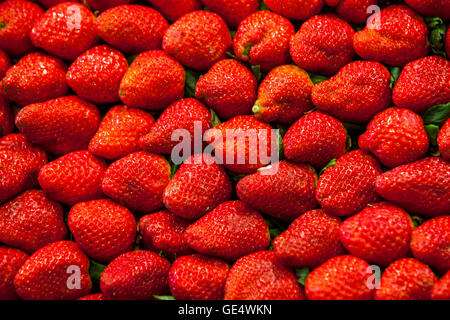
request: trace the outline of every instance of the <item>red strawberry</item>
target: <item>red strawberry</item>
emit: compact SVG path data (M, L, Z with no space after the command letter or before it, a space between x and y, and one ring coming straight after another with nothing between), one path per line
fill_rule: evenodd
M431 292L434 285L438 280L430 268L426 265L412 258L405 258L396 261L393 263L384 271L380 280L380 288L376 290L375 297L376 300L427 300L431 299Z
M299 118L305 112L313 107L311 99L311 92L313 84L307 73L302 69L293 65L284 65L273 68L262 82L258 89L258 98L252 110L255 114L255 117L259 120L267 122L277 122L290 124Z
M120 84L119 95L124 104L130 107L138 107L153 110L162 110L175 101L182 98L184 93L185 79L185 71L178 61L169 56L164 52L159 50L143 52L138 55L129 67Z
M165 259L152 252L139 250L135 250L121 255L110 263L105 269L101 276L100 285L102 291L105 299L124 300L146 300L153 299L153 295L160 295L167 292L168 284L168 274L170 267L170 263Z
M229 201L219 205L219 206L189 226L185 232L185 237L189 246L199 253L215 256L228 260L234 260L251 253L266 249L268 247L270 240L269 230L262 216L255 210L240 201Z
M434 300L450 300L450 271L449 270L438 282L437 281L433 287L431 295L433 301Z
M20 132L24 134L30 141L39 145L48 151L57 154L66 154L73 151L87 148L89 141L95 133L100 123L100 117L98 109L94 105L83 100L75 96L68 96L29 105L20 110L15 119L15 123Z
M432 17L438 16L445 20L450 20L450 4L448 1L444 0L405 0L406 4L422 15Z
M317 182L317 176L313 168L304 164L297 164L286 161L280 161L279 163L271 166L279 166L273 174L265 174L264 171L269 169L262 168L255 173L249 175L239 180L236 186L236 192L238 196L242 201L251 206L264 213L284 221L292 221L306 211L313 209L317 206L314 193Z
M224 288L230 266L226 262L219 259L205 256L197 254L181 257L175 260L169 272L169 283L170 289L176 300L222 300L224 295Z
M373 297L373 290L369 287L370 277L372 270L367 262L359 258L349 255L342 255L330 259L312 271L306 279L305 286L305 291L308 299L313 300L371 300Z
M447 55L447 57L450 57L450 24L449 27L447 29L445 42L445 46Z
M273 251L260 251L240 258L232 267L229 272L225 286L225 300L301 300L305 299L303 291L299 285L296 277L294 273L291 269L280 263Z
M235 29L244 18L257 11L259 7L259 0L231 0L233 1L225 0L201 0L208 8L217 13L225 20L230 27Z
M444 124L440 130L437 139L437 141L441 155L444 160L450 161L450 119L444 123Z
M46 8L49 8L54 6L63 2L68 2L65 0L37 0L40 4ZM82 2L79 0L71 0L74 2Z
M11 62L9 57L4 51L0 49L0 79L3 79L7 71L10 67L11 66ZM1 40L0 43L1 45Z
M98 156L109 159L118 159L131 153L139 150L138 142L140 137L148 133L155 121L151 115L142 110L121 105L110 108L100 124L97 132L89 143L89 151Z
M66 241L58 241L44 247L35 252L22 266L15 277L14 282L17 294L24 300L72 300L89 294L92 285L89 275L89 260L77 246L74 242Z
M8 0L0 3L0 48L4 50L9 54L15 56L21 56L34 50L29 34L34 24L45 13L40 6L30 1L16 0Z
M178 130L187 130L193 146L195 135L195 125L201 123L201 138L203 134L211 125L211 115L209 110L198 100L191 98L185 98L177 101L168 106L159 117L154 125L140 138L139 143L142 149L159 154L171 154L172 149L180 142L172 139L172 135L176 134Z
M188 13L196 10L200 10L202 8L202 4L200 0L147 0L153 7L162 13L167 16L170 21L175 21L182 16Z
M133 54L137 54L145 51L152 50L161 49L163 35L169 25L163 16L157 11L151 8L138 5L122 5L113 7L99 15L96 21L97 34L106 42L111 45L126 53Z
M288 229L275 238L273 242L274 250L280 260L284 263L290 266L301 267L316 267L331 258L345 253L339 241L339 226L341 222L339 218L333 217L328 215L322 210L311 210L302 215L291 223Z
M303 116L289 128L283 138L283 145L284 155L289 159L296 162L308 162L316 168L322 168L332 160L340 157L345 153L347 133L341 122L328 114L318 111L314 111Z
M94 11L103 11L108 9L114 7L131 3L134 0L86 0L87 3L90 8Z
M400 166L384 173L377 178L376 185L376 190L379 195L388 200L400 206L410 212L420 214L431 217L450 213L450 163L436 157L428 157L411 163Z
M294 27L290 21L283 17L275 13L268 11L259 11L244 19L240 24L233 40L233 46L234 52L240 60L247 61L253 65L259 65L263 71L268 71L279 65L286 64L290 62L289 49L289 42L291 38L295 33Z
M109 166L105 173L102 184L103 192L109 197L133 210L141 212L151 212L163 208L163 192L169 182L171 170L170 166L166 159L159 155L151 154L143 151L139 151L128 155L113 163Z
M197 70L208 70L213 64L226 57L226 51L231 47L231 37L227 25L220 16L212 12L206 11L194 11L183 16L168 28L163 38L163 50L174 57L184 65Z
M68 92L68 88L65 77L67 68L62 60L52 57L42 53L36 52L28 55L19 60L19 62L10 68L7 72L1 83L3 92L7 98L14 101L20 105L26 105L44 101L63 96Z
M297 20L305 20L314 15L318 14L322 9L324 5L324 0L265 0L266 5L268 6L270 10L274 11L287 18Z
M68 226L78 246L90 257L101 262L109 262L124 253L132 250L136 234L136 222L134 216L127 208L107 199L103 199L86 202L81 202L72 207L68 216Z
M0 246L0 273L2 276L0 282L0 300L14 300L18 299L15 289L13 281L16 274L20 268L28 258L28 255L24 252L18 249L11 248L4 246Z
M107 300L105 299L104 298L104 297L102 293L95 293L97 294L92 294L76 299L79 300Z
M39 183L43 190L52 198L58 201L69 205L73 205L77 203L96 199L104 197L101 188L101 183L106 169L106 165L103 159L96 157L87 151L76 151L65 155L43 166L39 173Z
M370 6L378 5L378 0L326 0L326 3L331 6L336 6L336 11L342 18L350 23L356 23L361 24L366 22L369 17L369 13L374 13L374 11L367 12Z
M0 96L0 137L11 133L14 129L13 116L11 112L10 106L4 98Z
M194 154L185 160L165 189L163 197L164 204L167 209L173 213L183 218L192 220L199 218L230 198L232 192L232 188L230 180L222 166L215 163L215 159L209 155L205 154Z
M196 85L195 94L197 98L203 101L215 111L221 119L228 119L238 115L249 114L256 99L257 82L255 77L251 71L235 60L230 59L226 59L220 61L213 65L211 69L203 76L199 80Z

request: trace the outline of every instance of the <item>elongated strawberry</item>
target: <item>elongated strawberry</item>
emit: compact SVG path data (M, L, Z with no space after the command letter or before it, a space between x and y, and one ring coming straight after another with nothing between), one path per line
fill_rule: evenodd
M378 6L378 0L325 0L328 5L336 7L336 11L342 18L350 23L359 23L357 24L365 23L369 17L369 15L374 13L374 11L368 8L376 9L370 6Z
M324 0L265 0L266 5L273 11L287 18L297 20L305 20L314 15L318 14L322 9L324 5Z
M94 11L104 11L113 7L114 7L131 3L134 0L86 0L87 3L90 8Z
M259 0L231 0L233 1L225 0L201 0L208 8L217 13L224 19L231 28L236 28L242 20L251 14L257 11L259 6Z
M9 134L14 130L14 126L13 115L12 115L10 107L6 100L2 97L0 97L0 137Z
M444 123L444 124L440 130L437 139L437 141L441 155L444 160L450 161L450 119Z
M200 0L147 0L150 4L160 12L166 16L172 23L182 16L188 13L196 10L200 10L202 8L202 4Z
M11 65L11 61L9 57L4 51L0 49L0 79L3 79L7 71L10 67Z
M450 2L443 0L425 0L427 1L420 0L405 0L406 4L412 8L419 13L426 16L433 17L438 16L445 20L450 20Z
M432 300L450 300L450 271L437 281L433 287L431 295Z
M14 300L19 299L15 291L14 282L14 278L17 273L28 257L26 253L18 249L8 247L4 246L0 246L0 272L2 275L0 282L0 300Z

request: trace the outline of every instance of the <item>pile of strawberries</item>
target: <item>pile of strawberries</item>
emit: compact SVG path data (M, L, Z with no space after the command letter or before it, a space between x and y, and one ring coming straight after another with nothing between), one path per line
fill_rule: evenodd
M450 299L450 60L450 32L446 24L450 19L450 0L264 0L90 0L67 2L59 0L5 0L0 3L0 299L253 299ZM182 128L193 151L183 153L183 164L173 159L180 140L173 135ZM234 131L256 131L257 145L252 145L251 138L218 140ZM267 162L264 155L276 152L280 160ZM261 139L281 141L277 150ZM237 152L243 152L245 161L233 161ZM195 136L200 127L200 153ZM213 153L201 152L213 146Z

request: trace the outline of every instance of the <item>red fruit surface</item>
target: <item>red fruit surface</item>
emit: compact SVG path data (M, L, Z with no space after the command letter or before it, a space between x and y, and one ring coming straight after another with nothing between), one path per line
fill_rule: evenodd
M225 20L229 27L235 29L244 18L257 11L259 7L260 1L258 0L202 0L203 4L221 16Z
M202 4L200 0L147 0L151 5L165 16L172 22L176 21L179 18L190 12L202 9Z
M450 3L445 0L405 0L406 4L422 15L430 17L440 17L445 20L450 20Z
M14 282L14 278L20 268L28 258L28 255L24 252L18 249L6 247L7 246L0 246L0 273L2 277L0 281L0 300L14 300L19 299L15 291Z
M92 10L93 11L103 11L111 8L114 7L131 3L134 0L86 0L86 1L88 5Z
M6 100L2 97L0 97L0 138L5 135L10 134L14 129L13 115L12 115L10 107Z
M105 299L104 298L104 297L102 293L95 293L97 294L92 294L76 299L79 300L107 300Z
M49 8L54 6L63 2L68 2L65 0L37 0L40 4L46 8ZM73 0L73 2L80 2L80 0Z
M445 160L450 161L450 120L449 118L444 124L440 130L437 139L437 141L441 155L441 157Z
M434 300L450 300L450 271L449 271L441 278L435 284L433 287L431 295L433 301Z
M0 49L0 79L3 79L7 71L10 67L11 65L11 61L9 57L4 51Z
M269 9L287 18L297 20L305 20L309 18L314 15L318 14L322 9L324 5L324 0L264 0Z
M371 14L376 12L372 10L368 13L368 7L378 5L378 0L326 0L326 3L331 6L336 6L336 12L345 20L350 23L355 23L360 24L365 23Z

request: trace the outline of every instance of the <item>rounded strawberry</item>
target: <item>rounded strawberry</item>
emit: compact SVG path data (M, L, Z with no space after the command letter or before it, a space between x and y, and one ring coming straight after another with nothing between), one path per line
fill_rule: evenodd
M305 20L319 13L322 9L324 5L324 0L264 0L269 9L287 18L297 20Z
M0 49L0 79L3 79L7 71L10 67L11 65L11 61L9 57L4 51Z
M431 295L432 300L450 300L450 271L448 271L438 282L437 281L433 287Z
M242 20L251 14L257 11L259 7L259 0L201 0L208 8L217 13L222 17L231 28L236 28Z
M14 300L18 299L15 289L14 284L14 278L21 266L24 264L28 257L26 253L18 249L6 247L0 245L0 273L2 276L0 280L0 300Z
M153 7L166 16L169 20L173 22L188 13L193 11L202 9L202 4L200 0L147 0Z
M10 134L14 129L14 121L12 113L9 105L6 100L2 97L0 95L0 138L5 135Z
M445 20L450 20L450 4L448 1L444 0L405 0L406 4L412 8L419 13L425 16L432 17L438 16Z
M437 141L441 155L444 160L450 161L450 119L448 119L444 124L440 130L437 139Z
M326 3L331 6L336 6L336 11L342 18L350 23L354 23L361 24L366 22L369 17L371 11L367 12L369 7L378 5L378 0L326 0Z
M91 11L104 11L113 7L114 7L131 3L134 0L86 0L87 5L93 10Z

